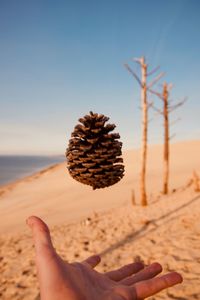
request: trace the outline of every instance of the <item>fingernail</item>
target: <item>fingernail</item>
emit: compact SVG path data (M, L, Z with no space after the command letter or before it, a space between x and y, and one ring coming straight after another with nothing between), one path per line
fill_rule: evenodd
M181 283L183 282L183 278L181 274L177 273L175 273L179 276L177 276L178 278L178 282Z
M96 255L96 258L99 262L101 259L100 255Z

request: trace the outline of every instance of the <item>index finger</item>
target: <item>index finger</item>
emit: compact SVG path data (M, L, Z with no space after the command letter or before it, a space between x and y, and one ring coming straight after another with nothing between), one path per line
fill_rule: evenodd
M39 218L35 216L30 216L26 221L28 226L31 228L34 242L35 247L36 255L39 254L40 257L42 253L42 257L44 257L49 254L54 254L55 252L51 239L50 232L48 227L44 222L44 221Z

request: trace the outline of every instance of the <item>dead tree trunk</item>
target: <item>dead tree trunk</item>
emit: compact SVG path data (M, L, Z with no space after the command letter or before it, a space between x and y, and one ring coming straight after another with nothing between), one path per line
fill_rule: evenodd
M163 179L163 194L168 194L169 180L169 154L170 156L169 149L169 124L168 105L168 87L166 83L164 83L163 88L163 106L164 124L164 159L163 172L164 170Z
M141 163L140 180L140 184L141 204L144 206L148 205L147 204L146 183L146 174L147 154L147 145L148 125L148 114L147 93L147 82L146 84L147 78L147 66L145 62L145 58L143 57L141 59L142 85L141 92L141 97L142 117L142 137L141 158Z
M169 114L179 107L183 105L186 100L186 98L178 103L174 105L169 105L169 91L171 88L171 84L164 83L163 85L163 89L162 93L157 92L151 89L148 90L153 94L157 95L163 102L163 109L161 110L157 108L152 105L152 106L157 112L163 116L164 120L164 143L163 164L163 188L162 190L163 194L168 194L169 190L169 169L170 149L170 137L169 133L170 129L169 130L170 125L169 120Z
M141 88L141 98L142 120L142 137L141 156L141 160L140 181L140 188L141 204L144 206L148 205L147 204L146 181L146 174L147 158L148 136L148 111L150 105L152 105L148 103L147 94L148 89L152 87L164 74L165 73L161 73L157 76L148 84L147 83L147 78L150 74L151 75L157 71L158 67L148 73L147 70L147 65L145 59L145 57L141 57L133 60L140 64L141 70L141 80L133 70L126 64L125 65L125 66L131 74L132 74L139 84Z

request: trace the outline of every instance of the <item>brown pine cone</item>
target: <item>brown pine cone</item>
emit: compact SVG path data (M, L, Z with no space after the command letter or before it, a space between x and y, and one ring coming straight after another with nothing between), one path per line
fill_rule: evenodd
M107 187L116 183L124 176L124 169L123 160L121 154L122 143L117 140L121 137L118 133L110 133L116 126L113 124L104 124L110 119L102 114L100 114L91 112L78 120L81 124L76 125L73 132L72 132L68 147L66 151L67 163L67 167L71 176L78 181L84 184L90 185L94 189Z

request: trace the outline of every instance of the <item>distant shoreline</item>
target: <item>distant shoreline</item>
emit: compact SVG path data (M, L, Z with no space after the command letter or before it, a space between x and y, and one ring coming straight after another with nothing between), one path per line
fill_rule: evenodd
M49 166L39 170L30 174L19 178L15 180L2 185L0 185L0 197L6 193L6 191L10 191L16 187L16 186L22 182L30 182L34 180L35 179L39 179L41 175L47 173L52 170L55 169L63 163L65 162L61 162L59 163L58 163L50 165Z
M34 174L42 172L47 169L52 168L52 166L56 165L62 162L64 162L64 158L61 156L50 157L48 156L10 156L0 155L0 188L13 184L27 177L33 176Z

